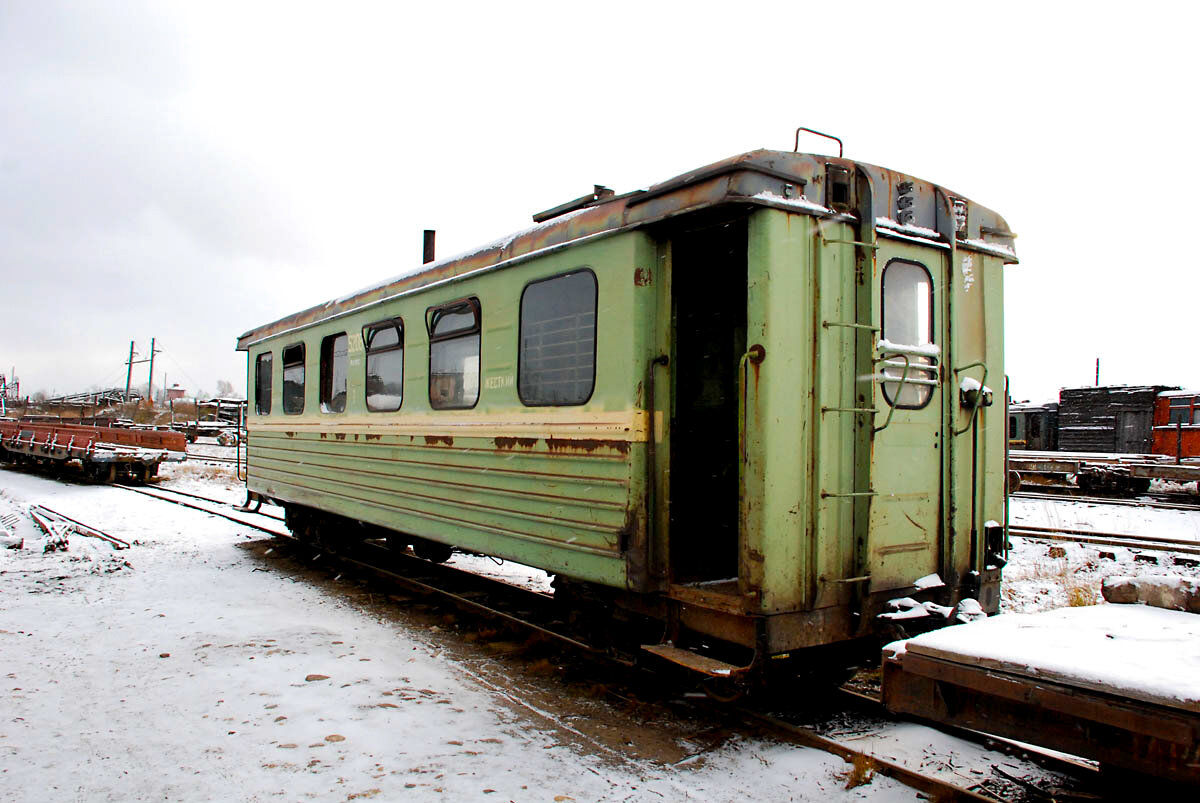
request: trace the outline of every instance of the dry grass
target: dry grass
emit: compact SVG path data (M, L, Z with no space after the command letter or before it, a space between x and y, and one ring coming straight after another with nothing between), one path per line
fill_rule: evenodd
M1097 604L1096 599L1096 594L1090 582L1084 582L1074 577L1068 584L1066 589L1067 599L1067 603L1069 607L1085 607Z
M876 763L871 757L859 754L854 756L850 761L851 767L838 777L845 781L845 789L853 789L871 782L876 772Z
M178 479L189 479L238 484L242 483L237 477L235 468L231 465L217 465L198 463L165 463L160 468L160 474L166 477Z

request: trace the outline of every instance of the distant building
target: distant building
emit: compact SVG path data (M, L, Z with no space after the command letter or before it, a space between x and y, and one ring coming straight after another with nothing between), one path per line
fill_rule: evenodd
M177 383L166 389L166 398L168 402L185 398L186 390Z

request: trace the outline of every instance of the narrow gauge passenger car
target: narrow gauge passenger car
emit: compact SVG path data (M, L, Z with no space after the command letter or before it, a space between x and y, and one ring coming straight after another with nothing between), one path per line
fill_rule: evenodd
M998 214L927 181L848 159L761 150L739 155L642 190L616 196L604 189L536 216L534 227L493 244L252 330L237 341L248 354L248 489L285 507L297 535L326 541L383 534L431 559L445 559L451 547L517 561L556 574L556 594L620 621L658 623L651 652L721 675L762 666L766 658L869 635L892 599L908 597L949 605L975 597L989 613L996 611L1003 549L1005 424L1003 404L992 407L987 382L1003 383L1002 266L1014 262L1013 235ZM728 665L704 663L685 648L703 644L724 656Z

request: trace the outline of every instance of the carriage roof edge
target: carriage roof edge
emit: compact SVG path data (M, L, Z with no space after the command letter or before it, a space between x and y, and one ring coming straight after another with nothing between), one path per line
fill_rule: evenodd
M892 170L849 159L813 154L766 150L755 150L707 165L642 190L616 195L598 186L593 194L535 216L534 226L472 250L437 261L245 332L237 340L237 350L246 350L257 342L337 317L396 296L544 254L591 239L645 226L709 207L731 204L774 207L810 215L856 221L870 213L876 229L1000 257L1007 263L1015 263L1014 235L1000 215L938 185Z

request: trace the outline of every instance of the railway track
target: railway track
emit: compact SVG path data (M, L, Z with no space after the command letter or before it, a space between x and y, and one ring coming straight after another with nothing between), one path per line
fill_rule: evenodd
M188 461L195 462L206 462L232 465L237 464L239 458L233 457L188 453L187 457Z
M1112 533L1066 528L1052 528L1033 526L1009 526L1009 535L1028 538L1082 543L1100 546L1123 547L1138 550L1172 552L1193 555L1200 555L1200 541L1192 540L1150 537L1132 534Z
M140 487L125 485L115 485L114 487L199 511L230 520L242 525L276 536L286 536L287 532L281 517L259 512L238 511L235 504L198 495L154 486ZM269 526L262 522L264 518L278 523ZM237 514L225 512L220 508L233 508ZM199 504L190 500L204 501L207 505ZM261 517L257 522L253 517Z
M1141 494L1138 499L1125 499L1092 495L1081 492L1073 493L1067 488L1054 488L1053 492L1023 491L1010 493L1010 498L1034 499L1056 501L1082 502L1086 503L1159 509L1194 510L1200 509L1200 497L1191 502L1178 500L1184 495L1178 494Z

